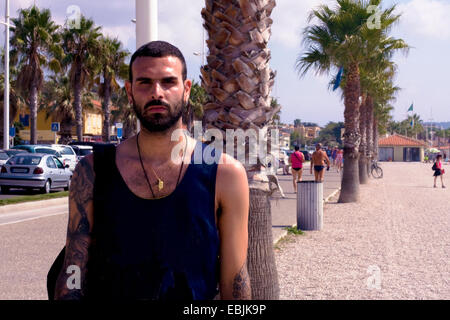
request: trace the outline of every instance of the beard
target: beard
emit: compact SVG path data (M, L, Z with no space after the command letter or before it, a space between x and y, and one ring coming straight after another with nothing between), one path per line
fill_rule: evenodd
M139 107L136 103L134 97L132 97L133 103L133 108L135 112L137 117L140 121L143 127L150 132L162 132L166 131L175 125L182 116L185 104L182 98L176 105L172 106L159 100L152 100L146 103L143 108ZM164 115L159 113L149 114L145 114L145 110L152 105L162 105L166 107L168 114Z

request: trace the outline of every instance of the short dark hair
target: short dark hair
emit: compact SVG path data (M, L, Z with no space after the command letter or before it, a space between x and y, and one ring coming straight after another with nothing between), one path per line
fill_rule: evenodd
M436 156L436 160L440 158L442 158L442 156L443 155L439 154Z
M294 146L295 151L299 151L300 147L297 145Z
M131 83L133 78L132 69L132 65L135 60L139 57L158 57L175 56L181 61L182 65L182 76L183 82L187 77L187 69L185 60L183 55L179 49L171 44L167 42L163 41L152 41L145 44L135 51L131 58L129 68L129 80Z

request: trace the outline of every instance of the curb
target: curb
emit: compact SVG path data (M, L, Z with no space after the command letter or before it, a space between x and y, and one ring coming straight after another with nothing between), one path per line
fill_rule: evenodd
M277 238L273 239L273 245L275 246L282 238L286 237L288 233L287 230L283 230L283 231ZM324 203L325 203L329 202L331 198L335 196L341 189L342 188L338 188L326 198L324 199ZM290 227L295 227L298 225L294 224Z
M4 213L8 213L16 211L20 211L39 208L44 208L50 206L67 204L68 206L68 197L63 197L61 198L51 199L45 200L31 201L23 203L0 206L0 214Z

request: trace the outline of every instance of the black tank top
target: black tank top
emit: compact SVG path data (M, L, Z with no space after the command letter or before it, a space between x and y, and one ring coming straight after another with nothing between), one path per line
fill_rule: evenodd
M88 265L86 298L156 299L161 300L184 299L204 300L214 298L218 292L219 268L219 240L215 220L215 187L217 164L194 164L192 160L177 188L169 195L163 198L149 200L138 197L128 188L115 163L115 147L110 146L101 151L96 150L94 157L94 168L95 172L93 242ZM196 148L204 149L205 145L197 143Z

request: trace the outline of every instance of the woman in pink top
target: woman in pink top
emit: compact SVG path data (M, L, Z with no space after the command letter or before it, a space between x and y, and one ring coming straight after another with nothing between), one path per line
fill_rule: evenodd
M341 149L339 150L338 151L336 157L336 162L337 172L339 173L342 167L343 161L342 162L343 158L343 150Z
M442 188L446 188L445 187L443 183L443 177L444 171L442 167L442 161L441 163L442 155L437 155L435 165L436 165L436 169L434 169L434 188L438 187L436 185L437 176L438 177L440 175Z
M299 146L295 146L295 152L291 154L290 159L292 165L292 169L293 181L294 191L297 192L297 181L301 181L303 164L304 160L304 156L303 153L299 151Z

